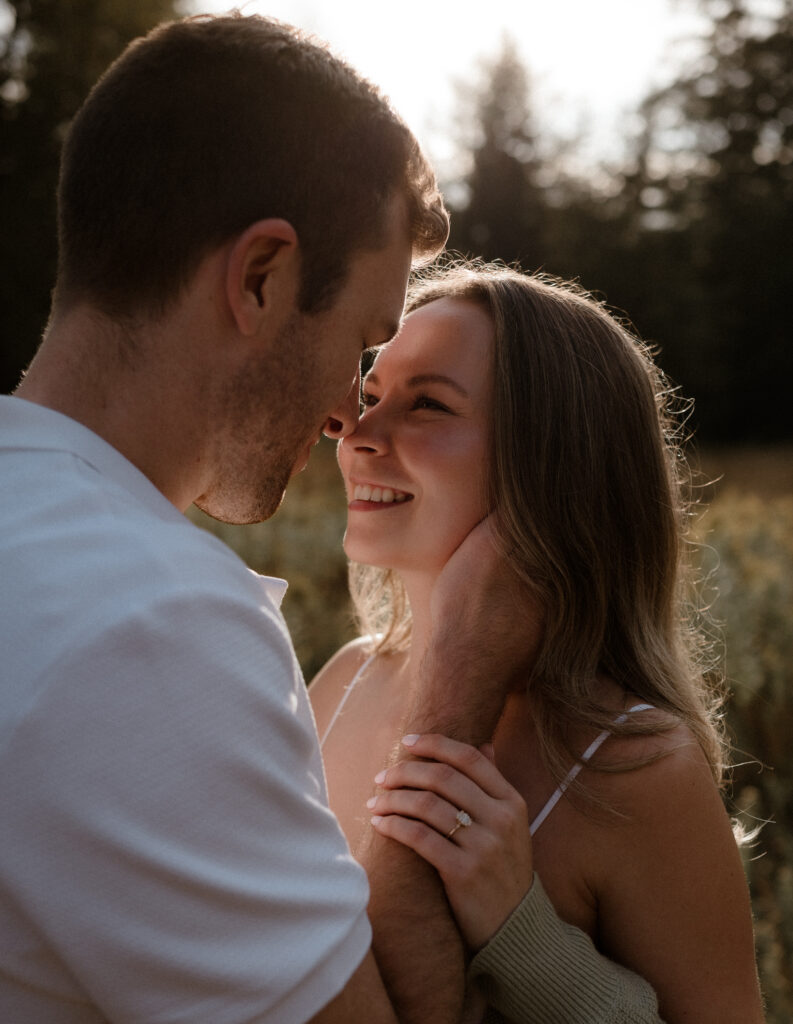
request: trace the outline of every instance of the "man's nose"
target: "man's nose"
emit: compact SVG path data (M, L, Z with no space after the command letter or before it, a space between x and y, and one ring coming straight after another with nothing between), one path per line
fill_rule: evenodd
M331 412L323 428L323 433L330 438L338 440L350 434L358 424L360 408L360 371L358 371L346 396L340 405Z

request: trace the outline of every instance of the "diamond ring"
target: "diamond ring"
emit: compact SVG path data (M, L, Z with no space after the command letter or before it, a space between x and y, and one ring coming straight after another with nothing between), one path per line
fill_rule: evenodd
M457 811L455 824L447 834L446 838L452 838L457 831L462 827L470 827L472 824L472 820L469 814L461 809Z

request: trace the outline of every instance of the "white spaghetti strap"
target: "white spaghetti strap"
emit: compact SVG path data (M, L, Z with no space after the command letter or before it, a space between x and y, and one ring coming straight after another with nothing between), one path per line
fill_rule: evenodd
M646 710L655 710L655 706L646 703L642 703L629 708L625 715L621 717L618 721L620 723L626 720L627 714L639 711Z
M334 712L330 721L325 730L320 742L320 748L322 749L332 729L340 715L350 695L367 668L377 655L373 653L365 660L355 674L350 683L346 686L342 697Z
M603 743L612 734L607 730L603 730L587 748L581 756L581 760L572 767L563 781L557 788L545 805L532 822L530 826L530 835L534 835L557 804L571 783ZM628 714L644 710L652 710L655 706L648 704L637 704L629 709L615 720L615 725L622 725L627 719Z
M557 788L540 812L531 823L530 828L530 835L534 836L538 829L544 822L561 798L570 783L580 769L580 765L576 765L566 778Z

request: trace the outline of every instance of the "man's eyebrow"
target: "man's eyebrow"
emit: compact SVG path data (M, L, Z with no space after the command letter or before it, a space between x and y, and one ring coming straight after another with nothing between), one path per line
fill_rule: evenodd
M447 375L435 373L425 373L412 376L406 382L407 386L412 387L419 387L423 385L433 383L446 385L450 387L463 397L468 398L470 397L467 391L456 381ZM366 375L365 380L376 385L380 383L375 373L371 371Z

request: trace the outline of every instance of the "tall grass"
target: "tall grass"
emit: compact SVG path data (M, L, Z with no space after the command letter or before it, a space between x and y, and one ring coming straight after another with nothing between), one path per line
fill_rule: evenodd
M711 618L718 624L722 668L731 692L727 716L736 765L727 802L731 813L740 815L747 826L764 823L755 843L745 851L745 866L752 894L758 962L769 1024L789 1024L793 1019L793 759L790 748L793 743L793 451L715 452L701 461L709 478L725 474L722 483L708 490L693 532L701 553L704 596L712 601ZM346 588L346 564L341 548L346 504L335 466L332 446L323 441L312 457L310 468L292 483L283 507L272 521L253 527L226 527L195 513L196 520L224 538L253 569L287 578L291 582L283 608L307 679L353 633Z
M716 590L713 612L723 631L722 665L732 695L728 708L728 723L735 750L730 810L739 810L746 826L763 825L756 840L745 852L745 866L752 894L759 971L767 1005L768 1021L777 1024L793 1021L793 760L790 747L793 740L793 497L765 498L733 491L716 498L702 517L697 530L708 545L703 548L703 565L708 574L708 586Z

